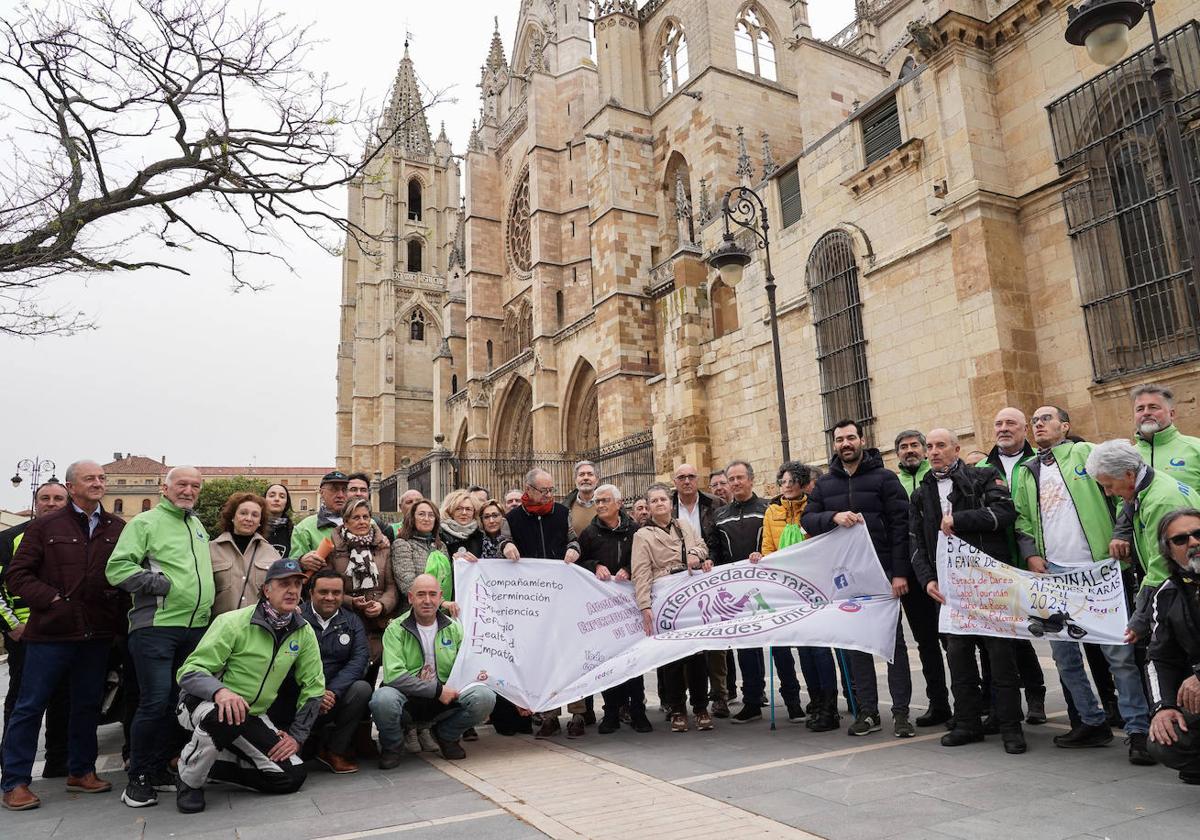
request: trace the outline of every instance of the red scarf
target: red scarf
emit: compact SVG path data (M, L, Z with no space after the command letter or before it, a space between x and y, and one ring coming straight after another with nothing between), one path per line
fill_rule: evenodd
M533 515L542 516L550 514L553 509L555 503L552 497L548 502L540 503L534 502L526 490L521 497L522 506L529 514Z

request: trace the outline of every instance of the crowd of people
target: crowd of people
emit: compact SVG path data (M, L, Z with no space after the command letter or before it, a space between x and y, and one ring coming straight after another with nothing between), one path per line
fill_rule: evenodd
M1068 412L1048 404L1028 418L1013 406L995 415L993 449L963 454L953 430L905 430L895 436L896 473L851 419L835 424L827 470L792 461L778 468L773 499L756 494L754 467L741 458L705 477L686 463L634 500L585 460L574 466L575 487L561 501L551 473L536 469L497 499L484 487L457 488L438 504L412 489L402 494L398 522L389 525L370 506L370 482L363 473L324 475L318 513L293 525L287 487L229 496L211 538L194 513L204 477L192 467L175 467L165 476L160 504L126 522L101 507L107 480L98 462L71 463L64 480L38 487L34 519L0 534L0 612L10 675L0 756L4 808L25 811L41 804L30 786L38 740L45 720L44 779L63 777L72 792L105 793L114 786L96 774L97 730L120 671L127 780L120 799L132 808L156 805L159 792L174 791L181 813L203 811L205 784L222 781L272 794L299 790L313 761L334 773L354 773L365 758L394 769L406 753L435 752L456 761L486 721L501 735L561 736L563 709L533 714L478 684L459 693L446 685L464 637L454 592L453 561L510 562L537 557L577 564L601 581L630 581L649 636L652 583L662 576L764 557L807 537L864 524L902 612L887 677L893 735L912 738L919 727L946 727L941 744L956 748L997 734L1006 754L1027 752L1023 726L1047 723L1045 674L1029 640L938 634L937 538L953 535L1003 562L1039 573L1061 573L1113 557L1121 562L1130 615L1125 645L1050 642L1072 728L1053 739L1058 748L1102 747L1123 727L1133 765L1169 765L1186 782L1200 785L1200 440L1178 432L1171 390L1146 384L1132 391L1134 439L1091 444L1072 435ZM780 647L769 650L787 719L818 733L842 728L841 698L851 713L846 733L862 738L882 730L874 657L859 651ZM762 648L703 651L657 669L657 693L670 731L713 730L715 718L742 725L760 722L769 696ZM567 705L565 737L653 730L641 675L603 692L599 719L591 696ZM915 718L905 624L917 647L928 702Z

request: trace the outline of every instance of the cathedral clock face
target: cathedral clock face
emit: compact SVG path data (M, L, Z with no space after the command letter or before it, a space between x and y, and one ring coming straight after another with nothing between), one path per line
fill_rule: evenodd
M511 197L507 217L506 249L512 267L521 274L528 274L531 270L530 217L529 174L527 168L519 177Z

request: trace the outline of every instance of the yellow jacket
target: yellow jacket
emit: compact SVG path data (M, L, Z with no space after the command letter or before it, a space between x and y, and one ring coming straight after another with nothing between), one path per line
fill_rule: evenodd
M777 550L779 540L786 525L795 523L799 528L801 516L806 508L808 497L805 495L795 500L789 500L780 496L775 498L768 507L764 515L761 545L761 554L767 555Z

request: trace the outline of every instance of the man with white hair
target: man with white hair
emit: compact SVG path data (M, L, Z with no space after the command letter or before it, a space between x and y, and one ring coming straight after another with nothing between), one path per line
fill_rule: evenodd
M1194 507L1195 495L1188 486L1146 464L1138 450L1129 441L1118 439L1098 444L1087 457L1086 470L1110 497L1122 499L1133 530L1133 551L1140 568L1142 579L1128 628L1128 641L1145 640L1149 635L1154 594L1170 575L1170 560L1161 553L1157 537L1158 526L1164 516L1174 510Z
M630 581L633 537L639 527L622 509L622 494L614 484L603 484L596 488L593 496L596 510L596 517L579 536L580 554L579 565L594 574L601 581ZM643 676L639 675L603 692L604 712L598 727L599 734L610 734L620 727L619 709L624 705L629 709L631 726L638 732L648 732L653 728L646 716Z
M162 486L162 499L156 507L134 517L123 530L106 567L107 581L133 596L129 620L128 648L136 667L140 698L130 729L129 781L121 798L125 804L134 808L157 805L157 792L175 789L168 763L186 741L171 712L179 691L174 674L199 643L208 625L215 592L208 535L194 512L202 483L201 473L192 466L176 466L167 473Z
M581 460L574 465L575 489L567 496L563 503L569 512L571 526L577 535L587 527L596 515L594 504L594 494L600 479L593 461Z

